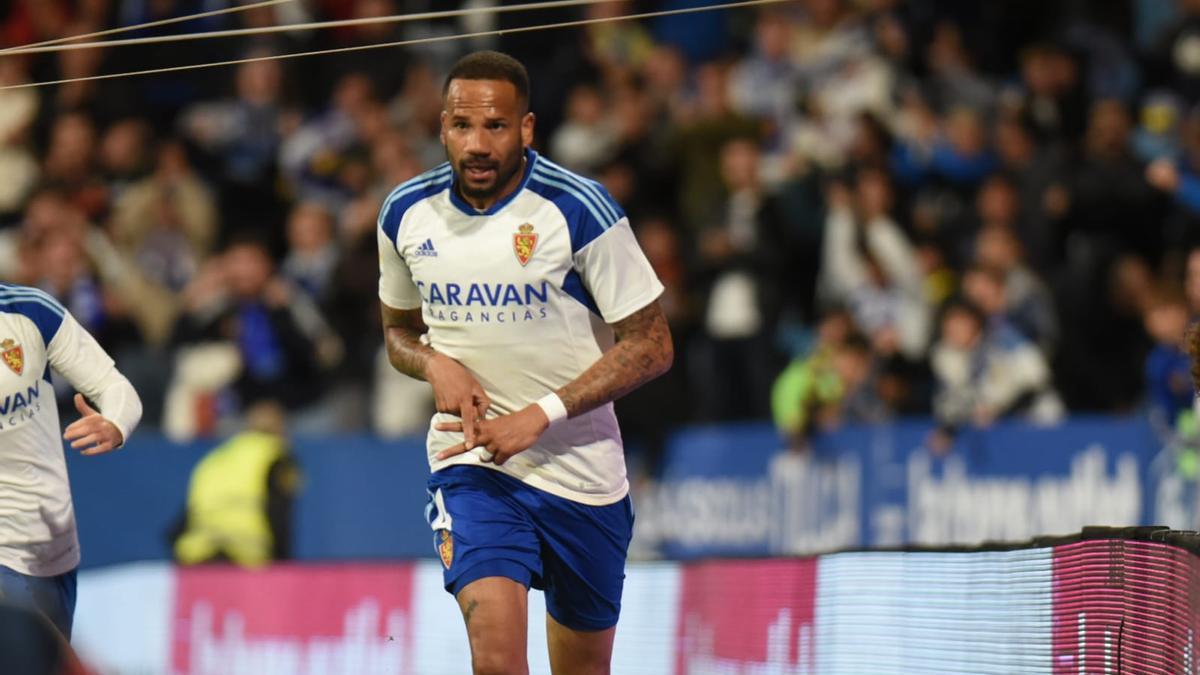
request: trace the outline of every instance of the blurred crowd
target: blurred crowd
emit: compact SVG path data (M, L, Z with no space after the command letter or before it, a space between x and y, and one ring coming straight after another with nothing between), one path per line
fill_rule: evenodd
M147 402L147 419L178 438L217 432L249 404L266 398L284 404L298 434L370 429L383 434L420 433L430 408L427 388L391 372L381 351L374 227L380 201L393 186L445 160L438 136L442 74L465 51L496 47L524 61L532 75L537 148L567 167L600 180L628 212L640 242L667 288L663 301L677 341L674 371L618 404L627 439L653 459L669 429L688 423L772 417L797 448L816 431L903 415L931 415L944 442L960 429L1014 416L1048 424L1071 412L1149 413L1169 428L1192 406L1183 334L1200 309L1200 3L1196 0L980 0L797 0L772 5L290 60L262 60L231 67L0 91L0 277L51 291L115 356ZM0 57L0 85L437 36L698 5L696 0L627 1L563 9ZM0 39L8 47L225 7L236 0L0 0ZM135 37L516 3L505 0L300 0L131 34Z

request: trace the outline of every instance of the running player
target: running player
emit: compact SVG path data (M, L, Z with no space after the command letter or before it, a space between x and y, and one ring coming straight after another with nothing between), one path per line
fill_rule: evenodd
M40 611L70 640L75 600L76 572L80 557L72 502L50 372L51 366L76 388L75 405L83 417L66 428L65 438L86 456L106 453L121 446L140 420L142 409L138 394L91 335L52 296L34 288L0 284L0 515L0 602L30 606ZM94 402L100 411L91 408L84 396Z
M475 673L526 673L527 587L545 590L549 653L553 673L565 675L607 674L619 611L626 555L633 520L620 436L611 401L667 371L674 357L669 331L657 299L663 289L638 246L623 211L600 185L563 169L530 149L534 131L527 72L518 61L497 52L477 52L460 59L445 81L441 136L450 162L397 187L384 202L379 219L380 288L388 356L399 371L431 382L438 408L427 439L431 468L427 513L444 570L445 588L457 597L467 628Z

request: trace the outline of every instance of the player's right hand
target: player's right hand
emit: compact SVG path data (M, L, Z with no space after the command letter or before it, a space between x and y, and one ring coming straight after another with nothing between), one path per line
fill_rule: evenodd
M484 417L491 403L490 399L474 377L462 364L442 354L436 354L426 365L426 380L432 385L437 412L456 415L460 417L467 449L475 448L476 422Z

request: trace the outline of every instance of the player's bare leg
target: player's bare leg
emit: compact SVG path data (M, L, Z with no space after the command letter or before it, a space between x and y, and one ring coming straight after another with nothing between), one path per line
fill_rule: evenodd
M528 618L527 589L520 583L504 577L486 577L472 582L459 591L457 598L467 629L471 651L474 675L524 675L528 674L527 651L527 622Z
M610 671L611 654L616 627L598 631L577 631L562 625L547 613L546 617L547 637L551 668L553 675L608 675Z

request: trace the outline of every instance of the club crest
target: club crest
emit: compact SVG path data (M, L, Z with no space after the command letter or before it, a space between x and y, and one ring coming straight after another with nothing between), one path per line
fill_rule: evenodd
M0 342L0 356L9 369L18 375L22 375L24 364L23 351L22 347L9 337Z
M513 235L513 243L515 255L522 266L524 266L528 263L532 256L537 244L538 236L534 231L534 225L526 223L519 226L519 232Z
M453 560L453 539L450 530L440 530L441 541L438 547L438 551L443 565L448 569L450 568Z

